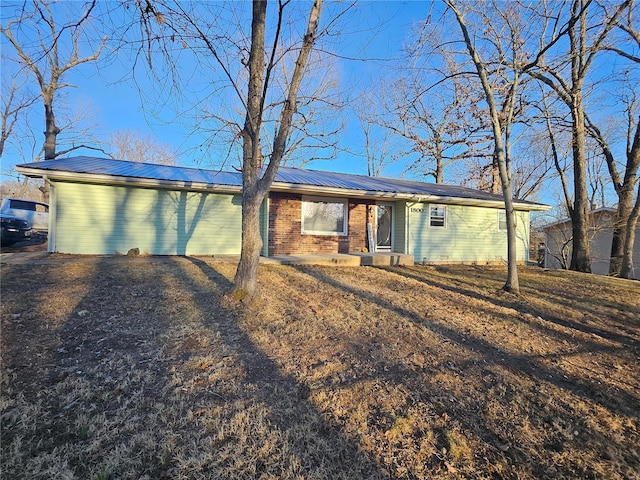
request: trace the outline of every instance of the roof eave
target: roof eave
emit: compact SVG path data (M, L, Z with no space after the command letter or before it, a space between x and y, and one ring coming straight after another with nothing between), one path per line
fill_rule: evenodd
M59 170L42 169L18 165L16 169L19 173L32 178L46 178L50 180L62 180L92 183L106 185L131 186L154 188L176 189L228 193L241 193L243 186L223 184L159 179L140 177L119 176L107 174L84 173ZM478 206L494 208L504 208L504 202L500 200L493 200L421 194L352 189L282 182L274 181L271 187L271 191L306 193L307 194L362 198L374 200L397 200L412 201L418 203L434 203L471 206ZM551 209L548 205L514 202L514 207L519 210L538 211L545 211Z
M133 186L153 188L178 189L183 190L209 191L214 190L218 192L233 193L240 193L243 187L239 186L213 183L178 181L180 180L169 180L122 176L70 172L58 170L36 169L29 167L16 166L16 169L19 173L32 178L46 178L50 180L63 180L92 183L104 185Z
M271 191L289 192L294 191L307 194L365 198L374 200L379 199L412 201L418 203L435 203L470 206L479 206L495 208L504 208L504 202L501 200L492 200L433 195L418 194L349 189L336 187L329 187L308 185L280 182L273 182ZM519 210L538 211L545 211L551 208L549 205L514 202L514 207Z

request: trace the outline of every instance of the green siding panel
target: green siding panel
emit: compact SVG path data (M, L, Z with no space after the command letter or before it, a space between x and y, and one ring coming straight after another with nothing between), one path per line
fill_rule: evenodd
M71 183L56 183L55 234L55 245L52 250L62 253L93 254L126 254L131 248L138 248L141 254L168 255L195 255L236 254L240 253L241 231L241 200L239 195L222 194Z
M395 216L394 233L394 251L398 253L406 253L406 247L407 243L406 238L407 228L406 230L407 212L407 207L406 202L402 201L395 202L394 212Z
M429 227L429 204L411 203L408 205L408 236L409 254L413 255L416 262L484 262L507 261L507 231L499 230L498 217L501 210L485 207L446 205L446 228ZM517 211L517 261L528 261L529 225L529 212Z

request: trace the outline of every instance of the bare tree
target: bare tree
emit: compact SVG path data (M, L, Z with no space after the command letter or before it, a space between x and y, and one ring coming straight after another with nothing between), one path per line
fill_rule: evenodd
M74 12L75 16L70 20L62 22L55 16L53 3L41 0L23 3L16 18L0 26L0 32L4 35L14 48L20 63L36 79L40 92L40 97L43 103L45 124L43 150L45 159L52 159L79 148L91 148L83 144L73 146L61 151L57 149L57 138L62 129L57 123L55 109L56 98L61 90L71 87L63 78L67 72L80 66L98 60L107 39L102 40L91 55L81 56L80 40L83 36L85 25L89 23L97 1L83 3L81 8ZM30 38L34 33L36 38Z
M275 63L275 48L270 52L269 61L265 64L266 15L267 1L255 0L253 4L251 47L249 58L249 80L245 124L241 133L243 140L243 162L242 247L240 259L234 280L233 296L239 299L247 298L249 300L257 293L257 271L262 241L259 228L259 217L260 207L274 179L284 154L296 108L298 91L304 75L310 53L314 46L319 23L322 0L315 0L311 8L308 23L289 83L280 114L279 123L274 138L268 166L262 175L263 155L260 140L263 120L263 107L270 80L270 73ZM283 11L286 4L280 2L278 28L281 24Z
M0 185L0 198L21 198L30 199L38 201L46 201L43 197L41 187L44 182L40 179L33 179L29 182L14 180L4 180Z
M378 114L370 115L371 121L386 129L400 140L404 146L396 156L407 159L407 170L432 178L437 183L443 183L446 169L463 159L477 159L481 162L491 161L490 130L486 108L483 104L483 93L465 75L461 75L453 53L442 48L447 42L438 34L439 23L435 21L434 25L425 26L420 30L414 46L407 49L394 73L401 72L398 78L381 80L375 88Z
M499 170L501 187L505 204L508 245L508 272L504 290L516 293L520 291L517 267L515 217L512 188L510 148L511 144L512 128L519 111L519 94L521 90L522 73L520 65L523 54L522 48L524 44L523 37L527 20L512 5L505 8L501 5L483 5L479 15L481 22L477 22L475 30L471 30L462 10L455 0L447 0L446 4L454 14L461 33L466 50L481 85L490 116L494 149L494 157ZM483 48L488 48L484 59L476 42L484 42ZM495 16L488 17L489 9Z
M626 230L631 221L633 225L632 217L634 206L633 201L640 163L640 117L636 117L637 111L637 100L635 94L628 98L627 109L626 161L622 164L624 169L621 175L615 155L604 133L586 117L589 130L602 149L613 187L618 197L618 203L616 211L616 219L613 226L613 232L611 253L609 275L621 275L623 259L625 250L633 251L633 244L629 246L625 245L625 238L628 234Z
M211 81L217 82L216 95L221 96L227 86L230 96L236 99L234 112L211 112L221 131L228 132L241 143L242 201L242 230L241 253L231 294L235 300L250 302L257 293L257 272L262 243L259 226L260 209L286 153L300 105L310 105L300 94L302 85L312 91L313 80L307 73L315 67L312 63L319 60L311 55L318 36L322 0L311 2L303 30L299 29L302 15L302 3L279 0L270 10L267 0L253 0L250 20L250 31L247 35L241 4L224 4L178 3L147 0L138 0L137 4L141 17L141 27L144 34L147 58L153 58L155 41L161 38L160 50L166 54L164 66L178 70L171 54L176 41L182 48L181 52L191 50L200 69L207 64L212 70L198 70L199 75L220 75ZM223 9L233 7L234 11L220 11L218 15L204 15L201 9L209 7ZM221 19L225 15L237 22L231 32ZM220 24L209 24L212 18Z
M356 107L356 113L359 123L364 143L362 152L350 152L353 154L365 157L367 164L367 175L372 176L379 176L383 174L384 169L396 161L398 156L396 146L392 140L392 136L386 128L380 126L379 121L376 121L371 111L375 100L368 94L363 94Z
M0 142L0 159L4 152L5 143L12 135L19 118L28 108L38 101L38 97L30 94L23 89L23 84L18 84L14 78L9 84L8 76L3 75L2 84L2 118Z
M612 95L620 101L616 102L624 108L624 127L619 129L625 132L625 160L621 162L614 152L615 148L611 144L609 135L598 127L593 119L585 115L588 131L601 148L615 192L618 198L615 220L613 227L612 242L609 269L609 274L629 278L632 261L633 243L635 239L635 226L638 220L638 210L634 205L633 198L640 168L640 117L639 110L640 104L637 75L631 76L629 72L640 67L640 58L632 53L640 47L640 30L634 23L633 15L635 2L631 1L626 16L619 16L616 25L623 34L622 38L614 35L603 49L617 54L622 61L629 60L622 82L620 81L618 91ZM630 227L633 231L629 232Z
M113 158L138 162L152 163L166 165L176 165L177 154L169 144L159 142L157 139L147 134L126 129L113 132L110 137L110 154Z
M629 5L629 1L621 2L611 13L600 11L597 4L588 0L572 0L569 12L558 11L554 12L543 11L539 14L554 20L552 31L542 30L540 44L544 45L534 57L526 69L529 74L555 92L570 111L571 121L573 160L573 202L569 209L573 228L573 241L571 269L584 272L591 272L590 250L588 236L590 203L587 188L587 155L584 95L585 83L597 53L602 49L611 31L617 23L618 18ZM564 45L558 40L567 36L566 51L562 54L550 55L551 45ZM564 26L560 25L565 12L567 17ZM547 4L541 4L543 9Z

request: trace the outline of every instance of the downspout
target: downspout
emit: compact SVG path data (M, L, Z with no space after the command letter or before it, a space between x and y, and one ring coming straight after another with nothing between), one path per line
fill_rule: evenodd
M410 250L410 246L411 224L410 220L411 216L410 213L411 211L410 202L406 202L405 207L406 226L405 237L405 253L410 255L414 257L414 264L415 262L415 257Z
M262 208L263 223L262 221L262 241L263 239L262 256L265 257L269 257L269 225L270 219L269 215L270 211L270 197L268 192L263 201Z
M48 253L54 253L55 249L57 216L56 214L57 210L57 190L54 183L49 180L48 176L44 175L43 178L44 182L49 186L49 205L48 226L47 239L48 243L47 250Z

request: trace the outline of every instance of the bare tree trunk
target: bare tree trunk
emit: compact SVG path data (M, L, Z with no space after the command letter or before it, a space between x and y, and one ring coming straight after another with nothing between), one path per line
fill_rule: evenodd
M610 256L609 275L617 276L621 276L622 265L626 247L626 238L628 234L627 229L630 223L633 207L633 198L634 186L626 185L627 188L621 189L619 193L619 200L613 226L612 237L612 242Z
M253 194L243 194L242 211L242 254L235 274L234 287L232 293L235 300L244 302L249 300L258 290L258 270L260 254L263 244L260 232L259 224L260 216L260 208L265 195Z
M628 279L632 277L633 269L633 249L635 242L636 229L640 215L640 185L636 197L636 201L627 221L626 230L624 238L624 246L622 262L621 261L620 277Z
M435 177L435 183L438 184L442 184L444 181L444 168L443 159L439 157L436 157L436 165L434 177Z
M267 0L254 0L253 5L251 44L249 59L249 78L246 117L244 127L241 133L243 140L243 173L242 234L241 257L236 271L231 296L247 304L258 294L258 267L262 241L259 225L260 207L265 198L274 179L286 149L286 143L290 133L293 116L297 110L297 95L308 61L309 55L315 43L322 0L315 0L311 10L307 27L289 84L289 88L280 114L279 123L274 139L268 166L264 166L260 140L264 104L269 82L269 74L274 66L275 46L272 51L269 65L266 69L267 74L265 77L265 36ZM287 3L280 3L279 22L282 22L282 11Z
M257 280L260 252L262 245L259 226L259 212L260 206L266 193L260 191L259 177L263 162L260 140L260 132L262 121L262 113L265 58L265 35L267 0L254 0L252 17L251 49L249 60L249 76L247 106L244 127L242 132L243 142L243 158L242 233L241 255L235 276L232 292L235 299L243 301L250 301L251 297L257 292Z
M491 193L500 194L502 190L501 174L499 164L498 157L494 155L494 156L491 168Z
M609 274L621 276L628 279L628 275L623 275L623 264L628 253L632 253L635 231L628 232L629 227L635 229L635 223L632 216L638 213L634 210L633 201L635 186L638 181L637 177L640 166L640 119L639 117L631 143L627 148L627 160L623 181L619 177L613 157L608 147L605 151L609 168L619 200L613 232ZM630 116L629 121L631 125L632 117ZM631 237L631 244L627 243Z
M589 199L587 189L586 148L586 136L584 111L582 105L581 84L576 90L572 108L572 134L574 177L574 205L572 212L573 245L570 266L571 270L587 273L591 273L591 263L588 231L589 227Z
M474 64L482 85L491 116L494 145L494 166L498 168L505 206L507 229L507 256L508 265L507 278L503 290L518 294L520 293L517 263L515 217L511 187L510 175L507 162L507 154L503 140L503 130L493 88L488 78L486 67L479 55L472 40L463 16L454 0L448 0L448 4L454 13L463 35L468 52ZM517 72L510 86L511 94L507 103L512 106L515 90L518 84L518 77Z
M54 112L53 108L52 95L46 94L48 95L43 95L45 114L45 129L44 133L45 139L43 147L45 160L56 159L56 154L57 136L60 132L60 130L56 125Z

